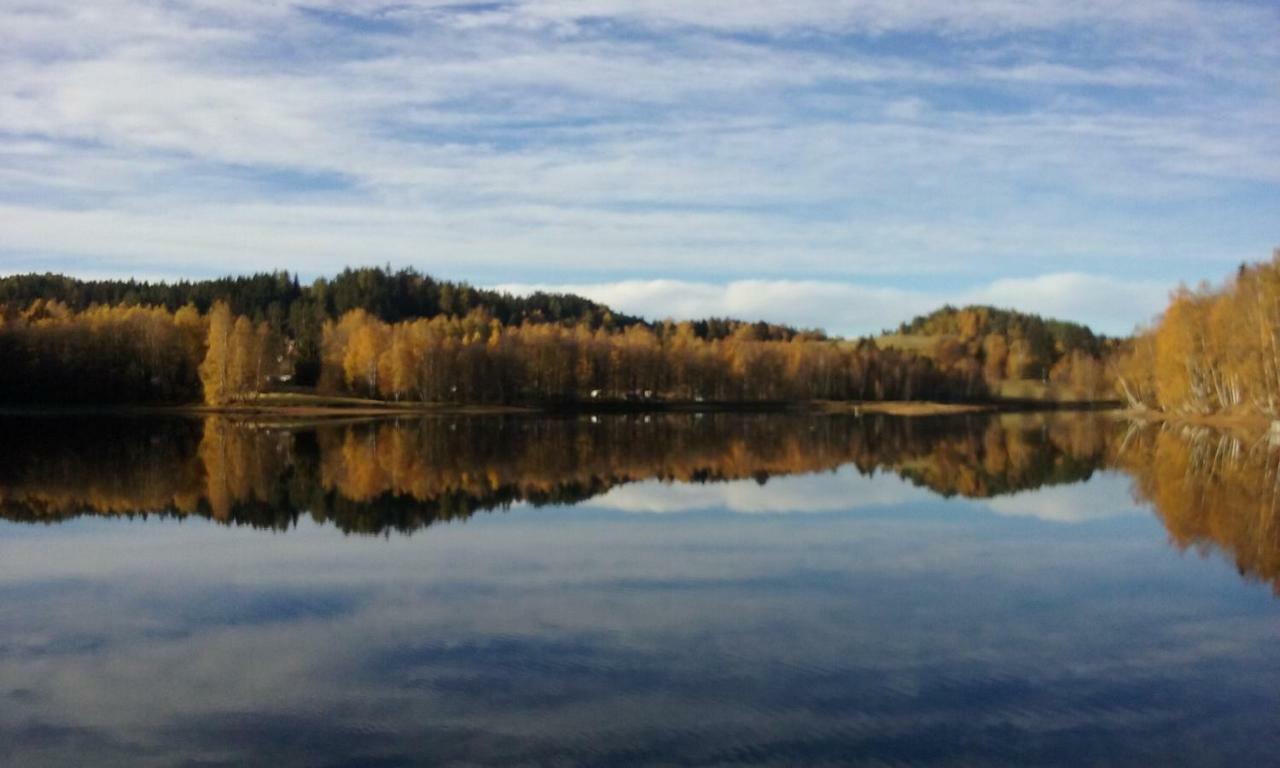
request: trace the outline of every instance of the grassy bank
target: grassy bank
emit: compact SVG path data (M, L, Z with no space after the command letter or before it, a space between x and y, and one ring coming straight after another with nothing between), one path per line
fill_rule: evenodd
M900 401L850 402L820 401L812 404L815 408L827 413L860 415L877 413L900 416L922 416L973 413L998 410L999 406L995 404L978 404L944 403L925 401Z

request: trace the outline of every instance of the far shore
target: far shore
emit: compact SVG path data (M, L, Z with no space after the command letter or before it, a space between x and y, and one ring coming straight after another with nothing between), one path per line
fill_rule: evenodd
M1097 410L1118 408L1115 402L1013 400L967 403L949 403L930 401L696 401L653 400L633 401L616 400L523 404L477 404L380 401L362 398L291 393L265 393L260 396L221 406L201 404L145 405L0 406L0 415L61 415L94 414L202 416L219 415L237 417L270 416L284 418L336 418L400 416L545 415L583 413L725 413L811 412L854 415L873 414L913 417L1038 410Z

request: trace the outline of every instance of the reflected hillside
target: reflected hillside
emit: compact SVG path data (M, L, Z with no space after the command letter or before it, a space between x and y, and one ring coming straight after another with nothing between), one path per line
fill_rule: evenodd
M1011 415L970 418L964 428L955 428L944 417L915 429L910 421L895 427L906 432L906 439L887 450L868 451L871 462L865 467L890 469L914 483L947 497L988 498L1046 486L1085 481L1105 463L1108 435L1115 423L1097 415L1072 414L1034 415Z
M84 515L201 517L224 523L285 531L306 517L350 533L407 532L520 502L536 505L580 503L623 484L652 480L705 483L821 472L852 465L861 475L889 471L945 497L987 498L1087 479L1100 468L1120 469L1133 477L1135 496L1155 509L1177 547L1225 551L1245 573L1280 586L1280 530L1276 510L1280 455L1273 445L1198 429L1137 428L1098 414L1037 414L916 418L758 414L663 414L566 418L482 417L368 421L301 427L225 420L6 418L7 441L0 451L0 514L13 521L54 522Z
M433 523L522 502L538 505L579 503L621 484L651 480L701 483L819 472L853 464L862 474L890 470L940 494L985 497L1088 478L1104 459L1103 423L1097 417L979 416L916 419L814 415L666 414L645 416L613 415L564 419L488 417L363 422L296 428L209 418L204 421L125 419L86 422L76 419L7 419L7 431L20 438L0 453L0 511L10 520L55 521L76 516L196 515L231 524L283 529L305 515L352 533L409 532Z
M78 515L130 516L154 512L194 513L200 509L205 495L206 469L198 455L204 431L201 422L185 419L137 418L106 419L5 417L0 421L5 439L0 441L0 514L14 521L51 521Z

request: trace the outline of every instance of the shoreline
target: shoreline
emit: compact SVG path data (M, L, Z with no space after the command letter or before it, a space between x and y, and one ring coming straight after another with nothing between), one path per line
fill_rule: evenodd
M1274 425L1280 424L1280 420L1261 414L1251 413L1191 415L1178 415L1148 409L1126 408L1120 411L1121 415L1130 421L1179 427L1203 427L1228 432L1243 432L1252 434L1265 433L1277 429Z
M299 401L292 395L288 402L254 401L218 406L199 404L151 405L0 406L0 416L72 416L95 415L198 417L209 416L270 416L284 418L349 418L434 416L555 415L621 413L814 413L857 416L874 414L904 417L914 417L1042 411L1119 410L1119 404L1109 401L1084 402L1004 401L953 403L930 401L772 401L739 402L719 401L656 401L638 402L614 401L499 405L495 404L408 403L314 396L315 402Z

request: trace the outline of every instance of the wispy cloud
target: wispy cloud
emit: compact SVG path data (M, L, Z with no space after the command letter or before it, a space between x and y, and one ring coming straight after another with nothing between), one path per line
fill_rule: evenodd
M627 283L661 277L688 283L760 280L915 285L909 295L957 295L1004 277L1042 281L1077 272L1144 289L1223 273L1241 259L1264 257L1280 238L1273 215L1280 202L1280 95L1270 74L1279 66L1280 13L1266 5L1169 0L1125 5L1089 2L637 2L589 0L534 2L247 2L108 0L90 4L0 4L0 271L42 268L171 276L281 266L312 274L350 263L404 263L481 282ZM1065 307L1098 324L1128 326L1146 316L1097 303Z

